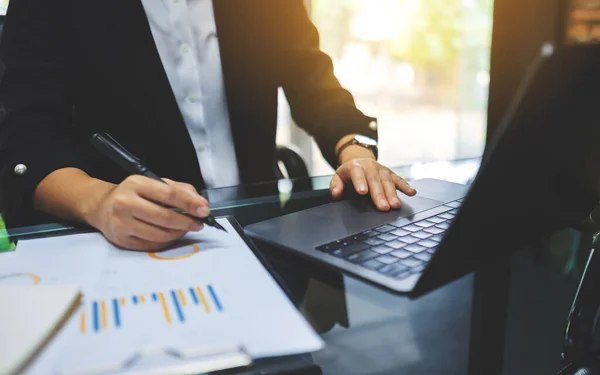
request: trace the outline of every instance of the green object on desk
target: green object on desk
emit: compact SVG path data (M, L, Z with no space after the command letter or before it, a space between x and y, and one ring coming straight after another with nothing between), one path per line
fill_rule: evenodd
M8 234L6 230L6 227L1 214L0 215L0 252L14 251L16 247L15 244L9 241Z

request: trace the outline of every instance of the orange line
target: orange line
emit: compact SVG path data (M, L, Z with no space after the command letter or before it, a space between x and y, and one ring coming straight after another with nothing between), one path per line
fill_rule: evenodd
M123 296L122 298L121 296L120 301L121 306L125 306L126 302L125 298Z
M103 329L106 329L107 327L106 307L106 305L104 299L102 302L101 300L101 324Z
M199 297L206 312L210 312L209 306L206 300L202 291L199 287L196 287L196 290Z
M159 296L161 304L165 317L167 324L171 324L171 319L169 311L165 301L164 295L161 291L159 294Z
M183 306L186 306L187 303L183 293L181 289L179 289L178 292L179 297Z
M140 295L140 302L143 303L145 302L145 298L144 295Z
M83 335L85 332L86 322L85 311L82 311L80 317L80 331Z

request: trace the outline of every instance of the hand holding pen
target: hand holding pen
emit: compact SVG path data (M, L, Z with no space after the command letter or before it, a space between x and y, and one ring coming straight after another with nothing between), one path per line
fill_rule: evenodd
M100 201L89 211L93 213L89 216L87 221L92 225L101 230L110 241L124 248L133 250L156 251L166 247L190 231L197 231L203 228L202 220L208 221L210 226L219 226L214 219L210 220L208 202L196 192L192 185L144 176L140 173L136 173L126 179L118 185L111 185L107 190ZM128 166L137 161L138 168L144 168L150 173L136 158L129 154ZM106 150L102 151L113 160L117 159L123 161L123 155L116 156ZM98 143L92 142L98 149ZM101 137L97 139L103 140L108 138Z

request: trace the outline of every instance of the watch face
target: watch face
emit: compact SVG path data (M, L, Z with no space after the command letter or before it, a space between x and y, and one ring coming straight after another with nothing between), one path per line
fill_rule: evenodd
M356 135L355 138L355 140L362 144L374 147L378 145L377 141L374 139L361 135Z

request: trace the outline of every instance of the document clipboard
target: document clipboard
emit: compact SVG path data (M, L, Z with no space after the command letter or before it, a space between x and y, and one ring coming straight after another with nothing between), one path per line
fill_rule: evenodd
M242 346L233 346L231 347L208 347L193 349L180 349L168 347L164 348L149 348L143 349L124 358L121 363L108 364L86 368L82 368L59 372L60 375L97 375L107 373L125 375L201 374L223 370L247 367L254 363L251 357ZM161 361L161 365L156 364L156 360Z

